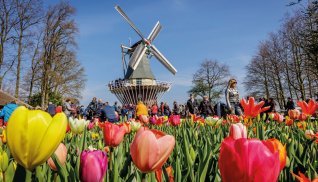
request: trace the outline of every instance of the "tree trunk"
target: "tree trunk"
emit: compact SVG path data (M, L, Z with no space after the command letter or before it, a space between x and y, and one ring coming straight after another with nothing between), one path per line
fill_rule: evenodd
M16 80L15 97L18 98L19 98L20 81L20 74L21 66L22 58L21 60L22 54L22 44L23 34L23 30L21 26L20 27L20 32L18 44L18 49L17 62L18 60L17 65L17 73Z

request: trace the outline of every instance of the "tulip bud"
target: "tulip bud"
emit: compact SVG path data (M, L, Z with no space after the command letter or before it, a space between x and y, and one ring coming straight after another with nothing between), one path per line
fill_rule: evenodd
M4 128L2 131L2 134L0 136L2 143L5 144L7 142L6 131Z
M0 170L3 172L5 172L8 166L9 162L8 156L6 152L5 151L1 151L0 154Z
M89 121L88 121L84 119L76 119L78 118L72 119L74 118L70 117L69 120L70 127L72 132L75 134L81 134L84 130L87 125L88 125Z
M66 160L67 154L67 150L66 146L62 143L60 143L60 144L54 153L55 153L55 154L61 165L64 165ZM52 170L57 171L56 165L55 164L51 157L47 160L48 164Z
M134 121L136 120L132 120L131 123L131 130L134 132L138 131L141 126L141 123L139 122Z
M119 145L123 140L124 138L125 133L126 135L126 130L124 126L119 126L119 125L108 122L105 122L104 125L103 129L104 137L104 141L107 146L115 147Z
M80 158L80 177L81 181L86 182L94 181L99 182L101 182L103 179L107 169L108 159L106 153L100 150L99 150L89 149L91 150L86 150L82 151Z
M46 112L38 110L29 110L23 106L20 106L13 112L8 122L7 129L7 143L9 147L11 153L14 158L20 165L29 170L33 170L37 166L43 164L52 155L59 145L64 138L66 129L67 121L66 115L64 113L60 113L56 114L53 118Z
M143 127L138 130L132 143L130 146L130 154L133 162L139 170L145 173L154 171L160 169L166 161L170 155L175 145L175 139L172 135L168 135L158 130L151 130Z
M237 124L232 124L230 128L230 132L229 136L236 140L236 139L243 138L247 138L247 135L246 126L245 126L241 123L235 123Z
M197 154L196 153L193 148L191 144L189 147L190 150L189 150L192 161L194 162Z

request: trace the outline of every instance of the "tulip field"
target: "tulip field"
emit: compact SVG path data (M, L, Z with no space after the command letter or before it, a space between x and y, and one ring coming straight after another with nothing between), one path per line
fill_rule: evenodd
M265 110L262 102L255 104L251 97L249 101L242 100L241 103L244 109L245 116L228 115L225 119L214 117L203 118L193 115L182 119L178 116L150 118L143 116L127 121L116 123L102 123L97 121L91 122L81 119L68 118L61 112L52 117L44 111L31 111L22 106L17 108L11 116L6 127L2 127L0 159L0 181L116 181L154 181L175 181L179 182L192 181L291 181L318 180L318 120L311 117L318 108L318 103L312 100L308 104L304 102L298 102L303 112L295 111L289 112L289 116L284 117L277 113L270 113L269 121L264 121L266 115L260 115Z

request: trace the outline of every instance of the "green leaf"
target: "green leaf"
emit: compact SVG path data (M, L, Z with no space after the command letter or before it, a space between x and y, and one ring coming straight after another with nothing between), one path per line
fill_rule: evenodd
M65 169L62 165L59 160L55 154L54 152L52 156L51 155L53 162L54 160L54 163L57 169L57 172L62 181L68 182L66 181L68 181L67 178L67 173Z

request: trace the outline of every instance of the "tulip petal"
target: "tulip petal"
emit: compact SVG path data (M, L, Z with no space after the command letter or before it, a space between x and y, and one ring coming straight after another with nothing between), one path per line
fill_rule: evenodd
M274 153L265 145L259 140L255 139L250 139L242 138L235 140L230 137L224 139L221 145L221 148L219 160L219 168L221 173L222 181L228 182L229 181L276 181L278 177L280 169L280 164L279 160L278 153Z
M26 107L22 106L20 107L19 107L14 111L9 119L7 126L7 142L10 149L10 151L15 160L21 165L26 168L27 163L28 159L28 152L30 147L28 138L27 133L26 131L28 127L27 118L28 109ZM16 133L20 134L18 135L14 134Z
M158 144L160 147L160 151L159 153L160 159L154 164L153 169L158 169L162 167L162 166L166 161L170 155L170 154L174 148L175 144L175 138L173 136L169 135L166 135L162 137L158 140Z
M130 151L133 160L136 166L143 172L147 172L152 170L152 167L158 159L159 157L160 152L158 143L155 136L150 130L142 131L142 129L139 129L136 135L137 136L139 132L139 134L138 139L137 137L131 145L131 153Z
M36 149L39 151L37 155L34 155L37 152L31 153L33 156L33 163L35 166L42 163L48 159L54 152L57 148L62 140L64 139L66 127L67 127L67 118L65 114L63 113L57 113L53 118L51 122L47 128L40 144L42 144ZM48 154L48 158L45 159L45 155L46 157ZM52 143L49 146L48 143Z

